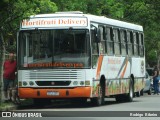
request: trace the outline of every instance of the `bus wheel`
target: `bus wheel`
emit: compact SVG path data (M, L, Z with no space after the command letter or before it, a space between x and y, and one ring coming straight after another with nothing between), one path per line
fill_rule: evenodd
M143 96L143 88L140 92L140 95Z
M98 97L94 98L91 99L91 101L94 105L99 106L104 104L105 88L104 90L104 88L101 84L98 88Z
M149 88L148 92L147 90L148 95L151 95L152 93L152 88Z
M134 90L133 85L133 80L130 80L129 92L126 97L126 101L128 102L132 102L133 100L134 93L133 88Z
M136 91L136 96L139 97L140 97L140 91L138 91L137 93Z

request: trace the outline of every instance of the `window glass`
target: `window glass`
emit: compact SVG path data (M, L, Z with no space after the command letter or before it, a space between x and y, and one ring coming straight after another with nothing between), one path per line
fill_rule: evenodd
M114 37L114 46L115 50L114 50L116 55L120 55L121 54L120 45L120 40L119 33L120 35L119 31L120 32L118 29L114 29L113 31L114 35L113 39Z
M113 55L114 53L114 48L113 35L113 29L111 28L107 28L107 52L109 55Z
M94 41L97 41L95 39L95 35L96 33L95 32L91 30L91 36L92 50L92 67L95 68L96 68L97 63L99 54L98 50L99 51L98 43Z
M90 67L90 48L89 35L89 31L87 30L79 29L81 30L75 29L71 30L65 29L60 29L58 30L29 30L21 31L19 35L19 55L19 63L20 67L39 68L39 67L48 68L83 68Z
M101 37L102 35L101 39L102 38L100 43L99 44L100 54L105 54L106 52L106 40L104 39L105 33L104 34L105 30L104 31L105 27L101 26L99 26L99 27L101 31Z
M139 35L139 53L142 58L144 55L144 51L143 38L143 34L141 32Z
M133 33L134 39L134 55L137 56L138 56L138 40L139 42L137 35L137 33Z
M130 40L132 48L132 55L134 55L134 35L132 31L130 33Z
M121 30L121 47L122 55L127 55L127 47L126 40L127 42L126 37L126 32L123 30Z
M133 53L133 47L132 44L133 46L132 40L133 42L131 34L132 32L131 31L127 31L127 35L128 45L128 54L130 57Z

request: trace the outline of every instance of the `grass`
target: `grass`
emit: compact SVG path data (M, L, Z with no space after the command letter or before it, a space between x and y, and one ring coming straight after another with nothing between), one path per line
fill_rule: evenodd
M21 108L32 105L33 103L32 99L21 99L20 102L20 104L15 104L11 102L7 103L5 103L1 102L0 107L0 111L5 111L16 110L17 108Z
M1 102L0 107L0 111L9 111L16 108L16 107L17 106L12 103L5 103Z

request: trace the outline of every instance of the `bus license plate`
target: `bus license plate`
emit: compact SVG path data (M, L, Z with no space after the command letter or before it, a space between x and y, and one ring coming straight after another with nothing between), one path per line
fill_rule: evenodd
M55 91L48 91L47 94L49 96L59 96L59 92Z

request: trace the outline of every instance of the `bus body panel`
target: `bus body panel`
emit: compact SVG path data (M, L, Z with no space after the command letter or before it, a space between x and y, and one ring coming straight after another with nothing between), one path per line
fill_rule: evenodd
M90 98L91 88L92 87L83 87L67 88L61 88L57 89L53 88L24 88L20 87L19 90L19 97L22 98Z
M99 81L101 78L101 76L105 76L106 80L105 85L105 94L106 96L120 94L129 93L129 84L131 76L132 75L134 75L134 92L136 92L140 91L144 88L145 82L144 80L145 74L144 58L137 58L121 57L103 56L103 60L101 69L100 74L98 80L93 81L93 96L97 96L96 92L100 82ZM137 77L138 76L140 77Z

